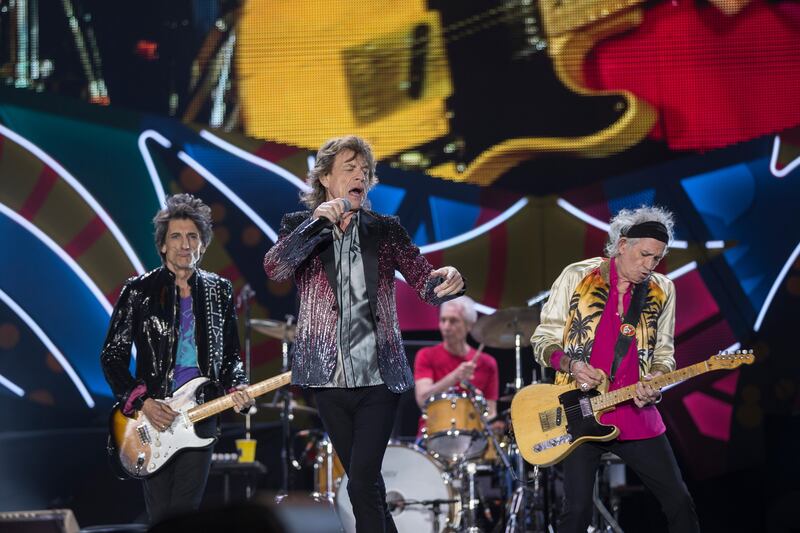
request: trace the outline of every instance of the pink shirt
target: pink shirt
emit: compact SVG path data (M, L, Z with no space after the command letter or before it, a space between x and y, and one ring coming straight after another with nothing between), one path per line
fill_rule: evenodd
M631 400L618 405L610 412L601 415L600 419L601 423L617 426L620 432L618 440L640 440L654 437L664 433L666 429L659 412L654 405L639 408ZM618 278L615 266L615 261L612 257L610 267L610 283L609 298L595 332L595 340L590 360L592 366L602 370L609 376L614 357L614 349L622 322L616 311L618 297L617 282ZM639 363L636 337L634 337L617 370L615 380L609 387L609 392L635 383L639 380ZM623 307L626 312L630 303L633 285L630 285L623 298Z

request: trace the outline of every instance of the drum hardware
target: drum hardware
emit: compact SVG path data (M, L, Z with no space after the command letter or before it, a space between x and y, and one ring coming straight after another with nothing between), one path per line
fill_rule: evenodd
M303 413L318 416L318 410L312 407L300 404L293 399L290 404L290 414L289 419L290 421L294 419L293 412ZM269 402L258 403L259 408L270 410L283 410L284 408L283 401L278 399L277 395Z
M423 450L417 447L394 443L390 443L387 447L381 471L385 485L387 502L399 533L453 532L458 531L462 516L461 507L461 498L453 483L454 479L450 472ZM355 520L346 488L348 475L344 474L335 491L335 504L346 533L355 532Z
M318 501L324 501L333 506L335 503L336 493L341 479L344 474L344 468L335 452L331 441L327 433L321 433L321 437L316 444L317 452L314 464L314 486L316 490L312 494L312 498Z
M424 446L433 457L451 466L465 459L473 459L483 454L487 445L481 426L482 415L487 409L487 405L482 396L464 392L458 393L451 391L432 396L427 400L423 412L423 418L426 422L422 432Z
M293 418L293 409L300 407L293 400L291 387L284 387L277 391L271 403L263 406L269 408L281 408L282 436L281 458L282 470L282 482L281 487L275 497L276 504L282 502L287 496L289 492L289 470L292 459L289 452L291 444L291 432L290 423ZM248 307L246 318L245 338L246 354L246 361L249 369L250 336L253 330L270 337L281 340L282 354L282 373L290 370L289 353L289 345L295 340L296 328L293 315L286 315L286 322L267 319L250 319Z
M387 492L387 506L390 512L393 513L398 510L403 511L406 507L417 506L430 507L433 516L432 525L432 533L439 533L439 523L442 513L441 506L459 503L459 499L444 499L422 500L412 500L392 499L390 494ZM446 526L446 531L454 531L450 526Z
M252 329L266 336L290 343L294 342L296 331L296 324L292 323L295 318L291 315L287 315L287 322L268 319L252 319L248 321Z
M490 347L504 349L515 348L515 377L514 386L515 390L521 389L523 385L521 366L521 348L530 346L530 338L539 322L539 309L529 307L525 308L518 307L499 310L492 314L483 316L476 322L471 331L472 338ZM534 371L534 381L536 381L535 369Z
M251 333L249 327L251 320L250 316L251 310L250 301L255 295L255 293L247 282L241 289L237 298L237 307L243 310L245 326L245 372L247 383L251 383ZM253 406L245 412L245 440L251 440L251 417L256 411L256 407ZM252 496L249 482L246 487L246 498L248 499Z
M597 512L592 523L595 531L604 531L612 533L624 533L618 522L619 514L619 496L615 488L625 485L625 474L624 465L619 457L611 452L605 452L600 459L600 467L597 472L593 489L592 497L593 503ZM604 503L604 498L608 504Z

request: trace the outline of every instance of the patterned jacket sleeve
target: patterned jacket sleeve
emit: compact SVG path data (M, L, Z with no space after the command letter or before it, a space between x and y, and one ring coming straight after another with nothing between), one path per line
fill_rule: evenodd
M429 282L429 275L434 269L430 263L420 252L419 248L413 244L409 235L396 217L390 217L389 222L389 234L390 242L395 251L395 267L403 276L406 281L414 290L422 300L432 305L439 305L444 302L455 298L464 294L466 290L466 280L463 288L459 293L442 298L437 297L434 292L435 286Z
M300 264L307 259L309 255L320 242L326 237L319 233L309 237L305 232L306 228L313 222L309 212L295 212L283 216L278 240L266 254L264 260L264 270L269 278L276 281L283 281L289 279Z
M100 361L105 377L115 397L124 404L127 400L129 394L137 385L144 384L143 380L138 383L129 371L133 338L135 310L138 304L136 296L138 292L132 288L132 280L128 280L123 287L113 311L106 339L101 352Z
M540 322L531 338L535 359L543 368L551 366L550 361L554 351L563 349L564 329L568 315L570 298L581 278L580 271L575 270L574 265L569 265L562 272L552 286L549 297L542 308Z
M676 300L674 283L669 279L664 276L659 276L655 278L666 294L666 299L664 304L664 308L659 318L657 329L657 337L652 360L648 372L659 371L666 373L675 370L676 364L674 356L674 344L675 314Z
M224 314L222 366L220 370L220 382L226 392L236 385L247 384L247 378L242 361L233 289L230 280L222 280L226 292L225 296L227 303Z

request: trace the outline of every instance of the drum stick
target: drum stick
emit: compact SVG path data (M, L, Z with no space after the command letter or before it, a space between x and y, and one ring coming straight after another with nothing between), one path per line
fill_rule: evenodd
M481 343L478 348L475 355L473 357L470 362L475 363L476 363L482 352L484 348L485 344Z

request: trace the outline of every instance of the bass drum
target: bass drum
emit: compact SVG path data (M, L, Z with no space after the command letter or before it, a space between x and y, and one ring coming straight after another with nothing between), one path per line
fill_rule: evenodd
M390 444L387 448L381 471L386 488L386 495L398 533L422 533L430 531L455 531L458 527L460 519L460 500L457 492L450 482L450 478L428 454L416 447L399 444ZM347 491L348 477L345 473L336 491L336 507L346 533L355 533L355 519ZM438 527L433 527L434 512L431 506L412 503L432 500L457 500L452 503L439 505Z

